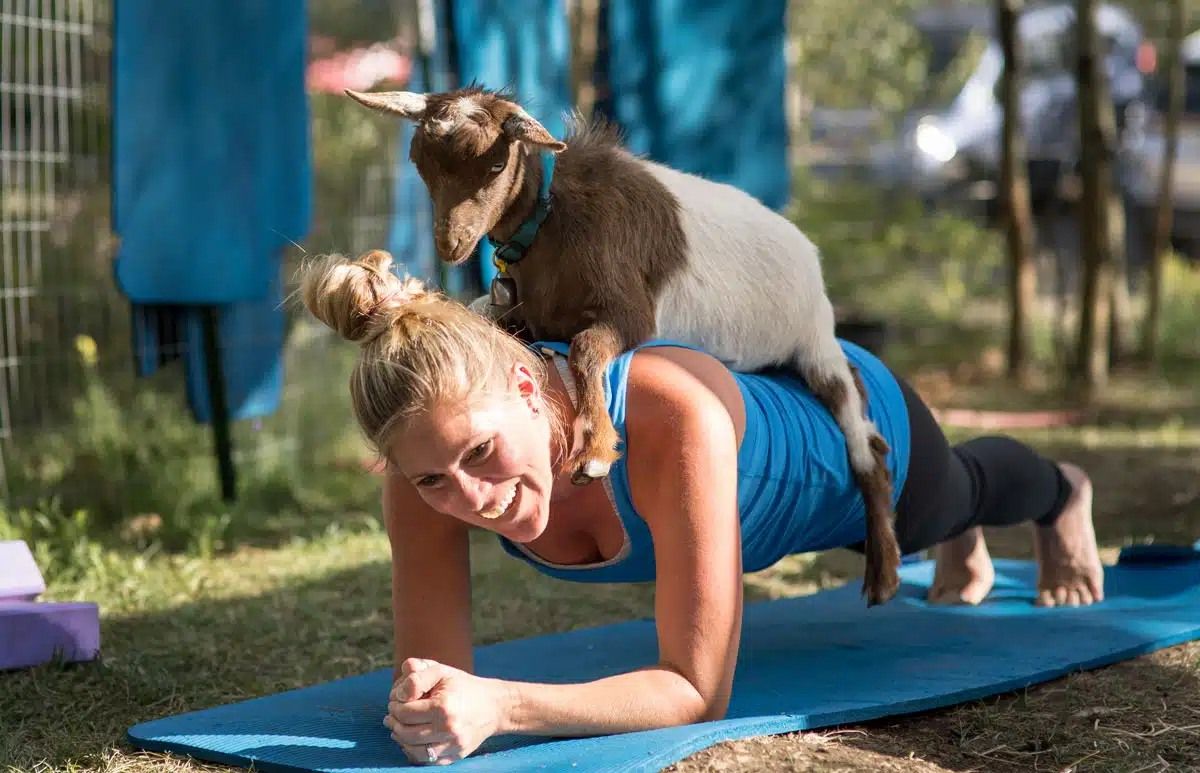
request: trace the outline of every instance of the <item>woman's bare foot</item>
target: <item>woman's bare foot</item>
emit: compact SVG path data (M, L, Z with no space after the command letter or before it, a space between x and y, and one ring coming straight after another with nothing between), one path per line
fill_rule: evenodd
M1039 569L1037 603L1042 606L1074 606L1087 605L1103 600L1103 566L1099 558L1092 518L1092 485L1082 468L1063 462L1059 467L1073 487L1073 491L1063 510L1054 523L1048 526L1034 525L1035 547Z
M939 544L936 548L936 565L934 581L927 596L928 601L935 604L963 604L976 605L982 602L992 588L995 578L994 568L986 546L981 528L975 527L954 538Z

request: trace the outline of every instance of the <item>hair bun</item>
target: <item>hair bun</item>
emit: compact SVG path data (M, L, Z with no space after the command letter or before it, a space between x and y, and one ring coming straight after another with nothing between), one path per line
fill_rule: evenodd
M306 308L323 323L349 341L365 343L382 333L408 305L428 295L428 291L421 280L410 277L402 279L391 272L393 258L387 251L373 250L353 260L337 255L328 256L303 270L300 292Z

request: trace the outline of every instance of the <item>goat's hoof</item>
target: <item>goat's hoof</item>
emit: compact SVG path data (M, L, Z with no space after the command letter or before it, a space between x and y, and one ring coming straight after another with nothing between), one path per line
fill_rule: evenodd
M574 485L585 485L595 480L606 477L609 473L611 468L611 464L600 460L593 459L586 462L573 473L571 480Z
M899 587L899 578L897 574L887 578L879 577L863 583L863 593L866 597L868 607L880 605L889 602L896 594Z

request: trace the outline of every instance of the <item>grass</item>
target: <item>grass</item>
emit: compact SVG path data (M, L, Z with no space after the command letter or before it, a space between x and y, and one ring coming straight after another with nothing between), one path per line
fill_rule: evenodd
M0 675L0 771L190 771L220 768L164 755L138 753L123 743L125 729L144 720L284 690L384 667L390 663L388 549L377 518L378 481L361 470L362 446L347 428L342 355L312 346L300 336L301 347L289 354L289 374L306 391L254 436L292 441L290 460L249 466L243 501L230 509L213 496L214 478L203 431L166 427L155 437L153 454L124 445L119 428L142 409L148 426L163 422L164 407L95 391L82 395L75 434L40 443L61 457L33 448L27 458L30 490L71 491L74 499L56 497L0 514L0 537L32 538L50 578L48 599L97 601L102 609L103 657L93 664L54 664ZM1083 422L1075 426L1013 432L1047 454L1084 465L1097 483L1097 531L1106 561L1130 541L1187 542L1200 535L1200 362L1195 335L1200 274L1173 264L1167 310L1168 366L1154 376L1120 371L1104 397L1084 403L1048 371L1034 389L1016 391L998 376L997 348L1002 342L988 288L990 258L980 235L949 221L937 226L951 242L986 258L979 266L960 261L931 272L919 261L892 284L903 290L870 310L904 322L894 327L888 359L937 407L1005 409L1079 408ZM1150 771L1200 769L1200 645L1192 643L1028 690L926 714L831 730L721 744L679 763L677 770L945 771L1040 770ZM653 586L580 585L554 582L502 554L492 537L474 535L475 624L480 644L652 615ZM791 557L744 580L750 600L805 594L845 582L861 572L860 559L846 551ZM995 556L1030 557L1028 534L1017 530L988 534ZM933 248L921 239L881 227L894 248L917 257ZM880 254L851 248L880 282L889 276ZM108 467L88 457L124 459L116 486L102 488ZM152 475L154 464L173 453L191 460ZM89 508L88 489L105 493L105 509ZM153 485L137 496L122 491L141 479ZM851 270L842 265L831 272L844 287ZM977 431L949 426L951 438L964 439ZM1054 358L1052 343L1040 347L1044 366ZM966 301L925 303L948 294Z

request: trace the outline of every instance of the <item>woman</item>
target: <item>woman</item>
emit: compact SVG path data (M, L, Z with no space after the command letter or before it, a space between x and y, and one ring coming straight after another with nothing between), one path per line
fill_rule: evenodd
M363 348L350 385L356 416L365 434L389 463L382 504L393 555L393 603L397 672L385 723L414 762L448 762L468 755L492 734L589 735L641 730L721 718L727 708L739 645L743 572L763 568L787 554L853 544L864 539L863 510L838 426L803 385L787 374L737 374L698 350L672 345L650 345L619 357L608 373L609 410L623 441L623 456L603 483L576 488L569 481L567 428L576 420L563 344L527 347L472 312L390 272L391 256L375 251L354 262L334 257L307 270L301 291L311 313ZM867 382L870 415L890 445L889 463L897 491L897 534L906 553L937 545L937 568L931 601L978 604L990 590L994 574L980 528L1032 521L1039 566L1039 604L1089 604L1102 599L1102 570L1091 525L1091 484L1079 468L1051 463L1011 438L980 438L951 449L918 396L868 353L848 344L844 348ZM467 530L474 525L495 532L508 552L552 576L581 581L656 581L656 614L660 662L585 684L558 685L509 682L473 676Z

